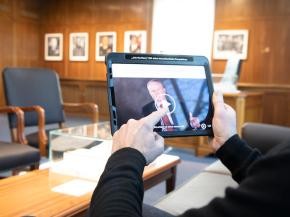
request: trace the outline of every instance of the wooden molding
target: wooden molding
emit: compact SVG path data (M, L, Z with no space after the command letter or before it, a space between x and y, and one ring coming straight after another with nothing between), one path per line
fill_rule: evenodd
M243 89L247 88L256 89L266 89L271 91L276 90L281 90L290 91L290 85L280 84L268 84L252 83L238 83L238 88L242 88Z

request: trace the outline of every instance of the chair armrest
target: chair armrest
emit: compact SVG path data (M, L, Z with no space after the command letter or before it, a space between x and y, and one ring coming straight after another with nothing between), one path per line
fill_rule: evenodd
M277 145L282 142L290 136L290 128L288 127L284 127L276 125L257 123L245 123L242 128L242 138L251 146L260 150L263 154L276 145Z
M27 144L27 141L24 132L24 114L22 110L18 107L12 106L9 106L5 107L0 107L0 113L13 113L16 115L17 121L16 131L12 129L12 141L17 142L23 144Z
M45 129L45 110L40 106L34 105L36 106L23 107L19 107L25 112L29 112L33 111L37 113L38 119L38 130L39 148L40 152L42 156L47 156L47 152L46 147L48 140Z
M97 123L99 120L99 112L98 105L97 105L93 103L63 103L63 107L65 111L80 111L80 110L90 114L91 119L93 123Z

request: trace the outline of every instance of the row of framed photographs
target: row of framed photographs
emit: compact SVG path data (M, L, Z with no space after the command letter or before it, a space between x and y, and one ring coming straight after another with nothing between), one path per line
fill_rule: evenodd
M76 32L74 33L70 33L69 38L69 61L89 61L89 34L86 32ZM104 61L105 57L108 53L116 51L117 37L116 32L97 32L96 35L95 51L95 55L96 61ZM63 33L46 33L45 36L45 43L44 56L46 61L63 61ZM126 31L124 34L124 52L135 53L145 53L147 45L146 44L146 31L141 30L139 31Z

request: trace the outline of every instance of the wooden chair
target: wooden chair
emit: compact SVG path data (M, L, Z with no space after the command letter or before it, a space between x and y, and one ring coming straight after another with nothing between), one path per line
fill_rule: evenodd
M27 135L28 144L34 147L38 147L42 156L47 156L48 150L48 138L49 130L46 130L46 125L51 124L58 124L59 128L63 128L65 120L64 110L69 109L70 111L77 108L89 114L93 123L98 121L98 106L93 103L63 103L58 74L51 69L25 68L5 68L3 72L3 78L6 101L7 105L18 106L25 112L25 127L34 126L38 126L38 132ZM9 124L11 129L16 125L13 116L9 115Z
M19 169L29 167L30 170L38 169L39 165L40 158L40 154L38 149L31 147L27 145L27 141L24 135L24 115L23 111L19 108L15 107L0 107L0 113L14 114L17 122L16 127L12 129L11 138L12 136L12 142L4 142L0 141L0 171L12 170L12 174L14 175L18 173Z

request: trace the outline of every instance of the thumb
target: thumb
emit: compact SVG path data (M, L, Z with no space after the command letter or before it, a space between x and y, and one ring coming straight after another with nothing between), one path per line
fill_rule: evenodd
M213 97L212 99L213 103L215 109L222 108L220 107L224 108L224 101L222 92L218 91L216 92L214 92Z

